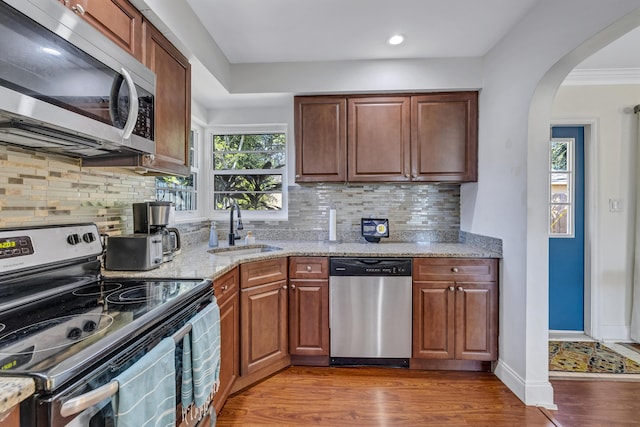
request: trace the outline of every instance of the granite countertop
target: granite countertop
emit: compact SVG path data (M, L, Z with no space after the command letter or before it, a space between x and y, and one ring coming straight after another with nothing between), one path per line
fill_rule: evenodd
M102 271L106 277L188 278L214 278L245 262L255 261L288 256L338 256L371 257L457 257L480 258L502 258L500 253L463 243L396 243L392 242L372 243L345 243L298 241L258 241L252 245L239 244L233 248L237 250L256 248L263 246L282 248L274 251L249 254L224 250L229 248L226 244L214 249L209 248L206 241L183 248L175 257L173 261L165 263L156 269L145 271Z
M30 378L4 377L0 379L0 420L7 410L8 411L30 396L35 392L35 382Z
M211 250L206 242L191 245L182 249L175 257L173 261L165 263L156 269L145 271L103 271L103 275L107 277L184 278L207 278L214 279L242 263L289 256L342 256L365 257L455 257L478 258L502 258L501 253L485 249L467 243L402 243L398 242L362 243L317 242L309 241L273 241L258 241L252 245L239 244L232 248L239 251L267 246L280 249L250 254L241 252L227 251L227 244ZM0 415L31 395L35 389L33 380L26 378L0 378Z

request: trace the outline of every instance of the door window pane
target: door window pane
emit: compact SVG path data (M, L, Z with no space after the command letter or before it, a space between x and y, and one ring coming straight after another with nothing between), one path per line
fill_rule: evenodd
M575 140L572 138L564 138L562 139L551 139L549 147L549 231L551 237L573 237L574 187L574 152Z

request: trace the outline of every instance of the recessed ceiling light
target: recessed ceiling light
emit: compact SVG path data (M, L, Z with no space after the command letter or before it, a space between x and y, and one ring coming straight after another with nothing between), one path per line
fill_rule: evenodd
M61 54L61 52L55 49L46 47L43 47L42 50L44 52L51 55L56 56L60 56Z
M389 44L394 45L398 45L404 42L405 38L406 37L402 34L398 34L391 36L388 41Z

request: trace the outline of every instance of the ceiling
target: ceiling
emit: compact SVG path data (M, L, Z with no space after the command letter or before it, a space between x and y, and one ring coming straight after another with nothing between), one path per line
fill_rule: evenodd
M380 59L478 57L485 55L496 43L510 31L538 0L305 0L186 0L231 64L256 63L334 61ZM204 68L195 64L193 71L194 84L206 81L207 93L194 94L195 99L208 109L212 105L229 107L240 106L249 102L254 106L265 105L285 99L282 94L242 95L229 95L208 73ZM640 68L640 56L636 53L640 38L640 28L613 43L578 66L583 69L597 69ZM406 42L398 46L392 46L387 43L388 36L399 32L406 36Z

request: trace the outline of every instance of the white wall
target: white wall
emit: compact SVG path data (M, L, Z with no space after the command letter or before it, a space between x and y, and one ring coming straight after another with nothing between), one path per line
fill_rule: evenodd
M591 248L597 261L592 272L594 293L598 304L594 316L598 323L593 330L594 338L602 340L622 340L629 339L634 243L635 215L635 165L637 116L633 112L633 106L640 104L640 85L620 85L616 86L564 86L559 89L553 104L552 121L562 123L584 123L586 119L597 122L597 133L593 152L595 156L593 170L587 170L587 174L596 173L594 195L598 205L588 207L594 210L594 225L597 235L597 244ZM609 212L609 199L620 199L623 204L622 212Z

